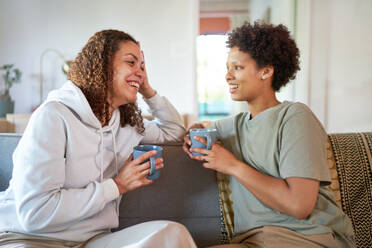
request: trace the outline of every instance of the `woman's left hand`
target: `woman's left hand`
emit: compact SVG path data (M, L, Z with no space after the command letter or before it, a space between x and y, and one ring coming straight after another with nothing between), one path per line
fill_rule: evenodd
M211 150L200 148L191 148L190 151L193 152L197 152L206 155L195 156L194 154L193 158L203 162L203 166L206 168L212 169L225 174L231 175L235 167L241 163L233 154L219 144L212 144ZM204 144L207 145L206 139L199 137L195 137L195 139Z
M150 98L156 94L156 92L150 85L148 81L148 78L145 64L144 55L143 51L141 49L141 69L143 70L144 74L144 76L142 84L140 85L139 92L141 94L146 98ZM140 44L138 41L138 45L140 46Z

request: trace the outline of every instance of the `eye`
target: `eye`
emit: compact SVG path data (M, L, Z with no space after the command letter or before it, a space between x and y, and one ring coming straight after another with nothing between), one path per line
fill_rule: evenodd
M141 62L140 68L143 72L145 69L145 67L144 62Z
M135 63L135 61L133 60L128 60L130 61L126 61L129 65L133 66Z
M243 67L238 65L234 67L235 70L239 70L243 69Z

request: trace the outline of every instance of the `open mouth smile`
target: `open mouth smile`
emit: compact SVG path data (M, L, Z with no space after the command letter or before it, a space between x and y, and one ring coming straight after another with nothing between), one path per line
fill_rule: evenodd
M140 87L140 84L138 82L134 82L132 81L127 83L129 84L129 85L133 87L137 88L137 91Z
M229 84L229 90L230 94L233 94L238 91L239 85L237 84Z

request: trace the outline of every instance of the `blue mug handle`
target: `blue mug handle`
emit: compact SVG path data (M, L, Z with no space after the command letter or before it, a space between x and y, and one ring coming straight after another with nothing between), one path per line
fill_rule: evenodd
M210 150L211 148L212 143L212 139L210 135L208 134L206 135L207 139L207 149Z
M156 166L155 158L154 157L150 157L150 171L149 176L150 176L154 173Z

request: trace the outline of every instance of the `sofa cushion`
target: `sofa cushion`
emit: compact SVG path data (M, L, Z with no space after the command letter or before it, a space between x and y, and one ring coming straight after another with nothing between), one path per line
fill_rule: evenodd
M356 243L357 247L369 247L372 243L372 157L371 153L372 149L372 133L346 133L342 134L332 134L328 136L332 147L339 183L341 205L343 210L350 218L353 224L356 238Z
M333 151L329 136L327 138L327 148L326 146L327 154L327 159L329 171L330 171L331 183L329 186L329 187L333 193L335 200L339 207L341 207L341 197L340 192L339 179L338 177L336 163L335 163Z
M221 243L224 244L230 243L233 237L234 217L233 204L229 182L229 178L227 175L217 172L217 178L219 194L220 199L221 215L222 238Z

